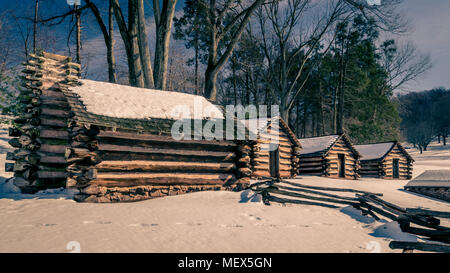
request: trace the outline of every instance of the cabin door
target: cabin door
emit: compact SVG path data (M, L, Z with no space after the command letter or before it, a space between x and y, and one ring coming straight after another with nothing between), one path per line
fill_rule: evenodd
M338 165L339 173L339 177L343 177L344 179L345 175L345 155L343 154L338 154L338 161L339 159Z
M271 177L279 177L279 146L277 145L275 149L270 149L269 154L269 161L270 173Z
M398 179L399 177L399 159L393 159L393 177L394 179Z

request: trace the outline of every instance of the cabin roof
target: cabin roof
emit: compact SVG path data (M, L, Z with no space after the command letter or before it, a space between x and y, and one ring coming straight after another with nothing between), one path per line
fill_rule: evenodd
M401 145L396 141L392 141L390 142L378 143L359 145L355 145L355 147L361 155L361 160L363 161L376 160L381 160L390 153L393 148L397 145L401 152L407 157L411 160L413 160L411 157Z
M326 136L307 138L299 139L300 143L301 143L303 148L301 152L301 155L310 155L321 154L326 153L332 145L336 142L339 137L339 135L328 135L330 136Z
M248 130L250 132L258 136L261 133L271 125L271 121L275 119L277 119L279 123L281 129L285 129L284 130L289 137L290 140L298 147L302 148L302 146L298 139L291 129L289 127L285 121L279 116L272 118L256 118L241 120L241 121Z
M409 182L405 185L405 188L412 187L441 187L450 188L450 170L428 170L423 173Z
M138 119L158 119L179 120L183 118L202 119L223 119L223 114L220 108L201 96L184 93L134 87L104 82L81 79L78 86L69 87L70 91L79 96L79 99L85 107L86 112L113 118ZM188 111L184 117L183 111Z
M332 135L316 137L307 138L299 139L299 141L303 148L300 154L303 157L308 157L319 156L327 154L330 149L334 146L334 144L342 138L349 147L352 152L358 157L360 156L356 149L353 146L348 138L345 134L339 134L341 135L335 134L337 135Z
M384 143L379 143L360 145L356 145L355 147L361 155L361 160L374 160L384 158L384 157L393 147L396 143L397 142L386 142Z

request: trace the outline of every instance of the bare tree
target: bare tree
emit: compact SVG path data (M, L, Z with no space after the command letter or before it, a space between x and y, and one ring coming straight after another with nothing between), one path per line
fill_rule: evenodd
M38 14L39 0L36 0L35 3L35 10L33 26L34 26L33 37L33 52L36 53L36 46L37 48L36 42L37 34L37 30Z
M165 89L166 85L167 75L168 58L169 52L170 38L173 22L174 13L177 0L169 0L163 1L162 10L160 6L159 0L153 0L153 4L154 16L156 27L156 45L155 49L154 70L154 74L155 88L160 89Z
M399 48L396 46L393 40L389 40L383 43L382 48L383 49L382 60L384 68L388 74L388 79L385 88L388 91L404 88L408 83L419 78L431 68L432 66L431 60L429 55L424 55L419 53L412 43L407 43L403 46Z
M129 81L132 86L144 87L144 80L142 70L141 58L140 57L138 27L138 9L137 0L128 0L128 26L127 24L118 0L112 0L114 14L116 19L123 42L124 42L128 65L129 73Z
M112 4L112 0L109 0L108 19L108 29L105 24L99 10L97 6L89 0L85 0L94 15L102 33L106 47L107 51L108 75L109 82L115 83L117 81L116 70L116 63L114 53L114 46L115 42L114 37L114 30L113 13L114 13Z
M146 29L146 24L143 0L137 0L138 10L138 24L139 42L139 46L141 62L143 70L144 84L145 88L154 88L154 79L152 70L150 53L148 43ZM164 89L163 87L159 89Z
M81 64L81 12L77 9L79 8L77 4L74 5L74 6L76 22L76 62L80 64Z
M216 86L217 78L218 74L224 66L230 57L246 26L254 12L263 4L264 0L255 0L244 6L244 1L236 1L230 0L222 1L210 0L209 3L202 1L202 3L208 7L208 15L206 19L208 26L209 33L208 50L208 61L205 76L205 90L204 94L206 98L215 101L217 93ZM225 48L222 54L219 50L220 47Z
M258 20L262 37L262 46L267 62L267 70L266 83L273 98L279 98L280 113L284 120L288 120L290 110L294 105L296 99L303 90L313 68L317 66L319 60L312 60L311 58L315 50L320 46L323 39L333 25L346 10L343 1L334 2L329 0L329 4L319 8L324 10L309 31L301 28L301 19L307 16L307 12L312 8L312 1L308 0L288 0L286 4L282 6L278 3L272 3L261 8L258 12ZM325 52L329 49L331 41L324 51Z

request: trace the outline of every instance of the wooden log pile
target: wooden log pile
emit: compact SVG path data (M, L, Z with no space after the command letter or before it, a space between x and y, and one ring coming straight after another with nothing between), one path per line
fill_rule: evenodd
M76 122L71 121L69 126L70 146L66 148L65 155L68 165L67 169L68 175L66 187L69 188L75 188L79 190L80 194L76 196L76 200L82 200L89 195L96 194L94 187L91 188L90 181L97 177L97 171L94 166L102 161L98 152L98 141L97 136L100 131L98 127L94 125L77 126Z
M394 241L390 243L390 247L394 249L402 249L406 252L410 252L415 249L417 250L435 252L445 252L450 253L450 227L442 226L441 219L446 218L450 218L450 212L433 211L429 210L413 208L404 208L386 201L381 198L382 194L360 191L352 189L323 187L304 185L296 182L292 182L281 179L269 179L251 185L251 189L262 195L264 203L268 205L273 202L321 206L332 208L339 208L343 205L349 205L357 209L361 210L363 215L372 216L376 221L380 221L383 217L398 223L402 231L418 236L424 242L398 242ZM343 195L335 194L339 192L344 193L354 193L354 196ZM425 241L433 241L437 243L430 243Z
M254 151L259 149L255 142L250 140L243 141L237 141L237 161L238 175L241 185L238 187L245 188L249 186L251 177L253 173L253 166L258 163L254 159L253 154L254 156Z
M57 87L58 83L72 84L77 81L80 68L78 64L72 63L70 58L47 53L30 54L30 58L24 65L22 80L23 91L19 94L17 106L20 110L21 114L13 120L13 124L9 131L9 135L13 137L8 143L17 150L7 154L7 160L11 160L15 163L6 163L5 170L14 172L14 184L20 188L23 192L32 193L42 188L59 187L65 184L65 173L64 146L67 142L66 121L68 114L68 105L63 95Z

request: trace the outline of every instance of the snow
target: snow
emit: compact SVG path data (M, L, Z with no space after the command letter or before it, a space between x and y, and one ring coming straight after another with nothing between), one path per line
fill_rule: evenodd
M86 107L87 111L94 114L118 118L143 119L159 118L177 120L185 118L212 119L223 119L222 111L216 106L201 96L184 93L141 88L90 80L80 80L81 86L71 87L70 90L80 96L80 99Z
M299 143L300 142L302 146L301 155L305 155L309 154L318 153L327 150L336 140L339 136L340 135L332 135L328 136L316 137L311 138L307 138L299 139Z
M48 190L35 195L27 195L14 192L14 188L2 183L13 174L0 171L0 188L8 191L0 194L0 252L69 252L75 249L84 253L89 252L342 252L402 252L388 248L390 240L417 240L413 235L402 233L394 221L375 221L353 208L345 206L337 209L306 205L273 203L266 207L261 201L261 196L250 191L236 192L219 191L199 192L132 203L99 204L77 203L71 199L71 193L62 189ZM403 180L397 181L366 178L357 181L308 176L302 176L292 180L303 184L347 188L384 193L383 199L405 207L417 207L450 212L450 203L402 190L407 181ZM417 176L429 169L450 169L450 147L444 149L434 143L422 156L415 150L407 151L416 159L413 176ZM4 128L0 133L0 165L4 164L6 151L9 150L7 133ZM442 221L443 225L450 226L449 221Z
M368 144L364 145L355 145L355 149L359 152L361 156L361 160L373 160L382 158L392 147L395 143L396 142L387 142L385 143Z

